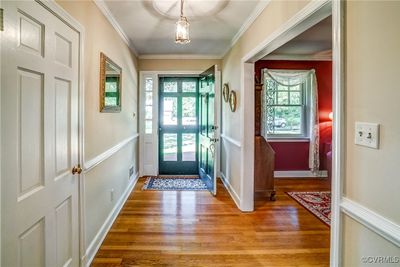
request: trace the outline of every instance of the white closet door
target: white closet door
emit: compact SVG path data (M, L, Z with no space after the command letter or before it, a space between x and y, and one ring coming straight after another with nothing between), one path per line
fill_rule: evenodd
M3 226L2 237L2 266L79 266L78 175L71 174L71 169L78 164L78 106L79 34L38 3L33 1L4 1L3 5L5 20L2 44L2 80L1 97L2 115L1 135L2 139L1 150L2 156L2 216Z

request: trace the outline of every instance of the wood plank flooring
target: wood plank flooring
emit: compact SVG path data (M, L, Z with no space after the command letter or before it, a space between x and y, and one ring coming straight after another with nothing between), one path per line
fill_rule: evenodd
M311 179L276 179L277 199L274 203L259 196L256 197L256 211L251 213L241 213L220 181L218 185L218 194L215 198L207 192L141 191L145 179L141 177L111 229L92 263L95 267L104 266L268 266L272 267L309 266L329 266L329 228L318 219L285 194L286 191L308 191L329 190L329 185L327 181Z

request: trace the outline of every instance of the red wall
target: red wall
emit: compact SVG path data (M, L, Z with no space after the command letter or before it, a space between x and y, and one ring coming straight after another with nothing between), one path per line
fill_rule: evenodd
M332 61L287 61L265 60L261 60L255 63L255 74L259 79L261 74L261 69L265 68L276 69L293 69L298 70L307 69L305 70L315 69L317 78L318 88L318 100L320 127L320 154L321 170L326 170L325 154L326 152L326 143L330 143L332 138L332 124L328 116L332 109ZM309 142L270 142L271 145L276 153L275 170L308 170L308 160Z

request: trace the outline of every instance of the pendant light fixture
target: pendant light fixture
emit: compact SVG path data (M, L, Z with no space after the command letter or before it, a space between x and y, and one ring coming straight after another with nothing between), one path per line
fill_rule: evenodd
M189 31L189 27L190 25L186 17L184 16L183 15L183 10L184 0L181 0L180 18L176 23L176 29L175 42L179 44L186 44L190 42Z

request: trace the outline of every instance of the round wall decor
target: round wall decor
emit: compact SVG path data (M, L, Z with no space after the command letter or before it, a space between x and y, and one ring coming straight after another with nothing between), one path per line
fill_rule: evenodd
M229 87L227 83L226 82L223 86L222 95L223 93L223 98L225 102L228 102L229 98Z
M232 112L235 112L236 111L237 103L236 92L232 90L231 92L230 90L229 99L229 105Z

